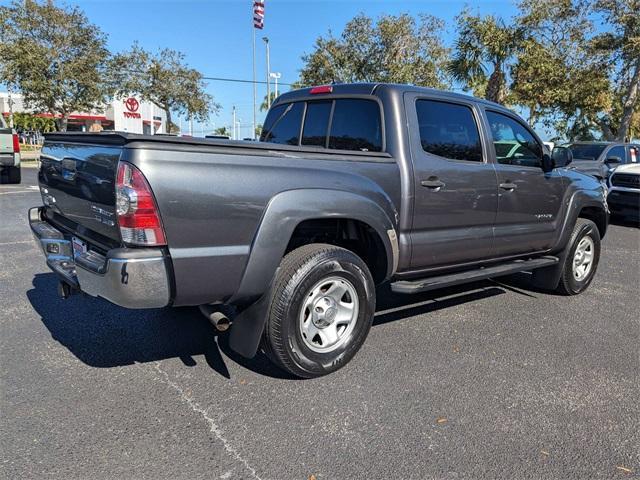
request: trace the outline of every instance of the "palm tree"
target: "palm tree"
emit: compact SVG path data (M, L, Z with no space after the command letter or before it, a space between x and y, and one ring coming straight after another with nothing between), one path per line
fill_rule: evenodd
M458 16L458 37L455 43L453 57L447 66L448 74L478 95L483 95L486 99L499 103L504 103L507 97L506 70L510 61L522 42L522 32L516 27L506 26L503 21L492 16L483 17L471 15L467 9Z

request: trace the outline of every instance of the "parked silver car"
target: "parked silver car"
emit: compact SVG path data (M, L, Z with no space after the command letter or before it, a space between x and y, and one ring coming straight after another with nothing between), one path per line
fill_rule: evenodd
M573 158L570 168L604 179L607 179L613 170L620 165L630 163L640 162L640 144L607 142L576 142L561 146L567 147L571 150Z

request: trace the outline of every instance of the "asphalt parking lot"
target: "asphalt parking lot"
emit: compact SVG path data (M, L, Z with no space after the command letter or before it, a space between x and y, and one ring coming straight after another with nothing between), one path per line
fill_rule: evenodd
M451 479L470 478L541 479L630 478L640 476L640 229L613 224L604 242L599 272L588 292L569 298L528 290L524 275L484 282L413 297L396 296L381 288L375 324L364 347L347 367L328 377L303 381L288 378L262 357L247 361L230 352L224 335L218 335L195 308L131 311L100 300L76 295L65 302L56 296L56 280L32 240L26 220L26 209L40 203L34 168L24 168L22 186L0 185L0 474L1 478L130 479L198 478L227 479Z

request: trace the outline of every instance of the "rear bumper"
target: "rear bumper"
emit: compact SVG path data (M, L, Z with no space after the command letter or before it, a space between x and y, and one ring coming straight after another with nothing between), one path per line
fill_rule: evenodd
M29 223L36 242L41 246L48 266L65 282L74 288L95 297L101 297L117 305L134 309L163 307L169 305L171 300L170 273L170 259L161 249L114 249L109 251L106 256L91 250L74 258L71 242L71 237L42 219L40 206L29 210Z
M4 153L0 155L0 167L11 167L20 165L20 153Z

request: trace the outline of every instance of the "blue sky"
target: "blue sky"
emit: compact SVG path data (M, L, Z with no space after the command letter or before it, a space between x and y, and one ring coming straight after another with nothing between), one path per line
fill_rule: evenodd
M108 36L109 48L115 52L126 49L136 40L146 49L154 50L166 47L184 52L189 65L199 70L206 76L252 79L251 45L252 29L252 0L66 0L66 4L77 4L84 10L92 23L98 25ZM506 0L471 2L460 0L401 1L391 0L350 0L334 1L312 0L266 0L265 30L257 32L257 74L261 81L266 75L264 43L259 39L266 34L271 40L271 71L282 72L281 82L294 82L298 77L302 55L311 51L315 39L331 30L337 35L352 17L361 12L376 17L382 14L397 14L406 12L412 14L427 13L440 17L447 22L446 42L450 43L453 37L453 19L465 4L470 4L484 14L498 14L507 19L516 13L514 2ZM236 105L239 117L247 127L242 130L242 135L249 135L252 116L252 86L248 84L209 81L207 89L223 107L217 117L213 114L208 126L196 125L194 134L200 135L203 128L208 131L214 126L231 125L231 105ZM266 85L258 86L259 101L266 95ZM259 112L259 123L265 115ZM183 120L183 131L187 127Z

